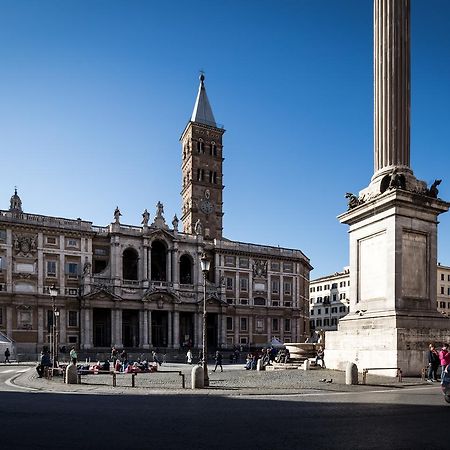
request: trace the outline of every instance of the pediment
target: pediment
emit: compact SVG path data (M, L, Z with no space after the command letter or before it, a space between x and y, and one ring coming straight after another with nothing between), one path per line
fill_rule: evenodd
M122 298L114 294L107 288L104 287L100 287L96 289L94 288L92 292L83 296L84 299L96 299L117 301L121 301L123 299Z

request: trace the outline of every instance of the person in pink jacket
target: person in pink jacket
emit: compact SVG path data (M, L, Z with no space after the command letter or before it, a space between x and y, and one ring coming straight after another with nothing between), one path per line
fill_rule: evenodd
M439 352L439 356L441 367L441 378L442 378L444 370L445 370L446 366L450 364L450 353L448 350L448 344L443 344L441 351Z

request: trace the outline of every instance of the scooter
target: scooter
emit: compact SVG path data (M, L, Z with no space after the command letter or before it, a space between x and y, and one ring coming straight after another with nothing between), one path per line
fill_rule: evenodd
M450 404L450 375L449 371L450 365L448 365L443 371L441 375L441 387L444 397L445 401Z

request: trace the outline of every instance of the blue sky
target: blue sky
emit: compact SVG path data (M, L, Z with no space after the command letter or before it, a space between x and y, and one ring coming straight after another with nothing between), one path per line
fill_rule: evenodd
M301 249L312 260L312 278L335 272L348 264L348 228L337 221L336 216L346 210L345 192L357 192L367 186L373 173L373 63L372 0L193 0L187 1L89 0L0 0L0 121L1 187L0 209L6 209L16 184L26 212L90 220L100 226L112 222L115 205L120 206L123 223L139 225L145 208L154 214L157 201L163 202L168 223L181 209L181 151L179 138L191 114L197 92L199 69L205 70L207 91L216 120L224 126L224 236L235 240ZM412 0L412 45L411 164L417 178L430 182L442 177L439 197L450 201L449 107L450 103L450 3L446 0ZM450 213L440 216L438 252L441 263L450 265Z

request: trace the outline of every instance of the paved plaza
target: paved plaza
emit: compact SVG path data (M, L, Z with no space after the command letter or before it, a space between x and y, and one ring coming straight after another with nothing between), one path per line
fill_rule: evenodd
M21 373L14 379L13 383L20 387L52 392L64 392L149 395L162 393L166 395L174 394L181 395L219 395L223 396L246 395L287 395L317 392L362 392L372 390L381 390L387 387L398 389L425 384L420 377L414 378L404 378L402 382L395 378L378 376L369 374L365 385L362 384L362 376L358 377L360 384L351 386L345 384L345 372L325 369L316 369L307 371L296 369L285 370L247 371L242 364L224 365L224 372L213 372L214 365L209 365L210 388L191 390L191 377L192 365L175 363L166 363L161 366L160 372L150 373L138 373L135 378L135 387L132 387L132 379L131 374L117 374L117 387L112 387L112 376L108 374L97 374L83 375L81 379L82 383L77 385L65 385L61 376L57 376L50 380L43 378L38 378L33 364L29 364L30 370ZM182 378L180 372L184 375L186 388L182 389Z

